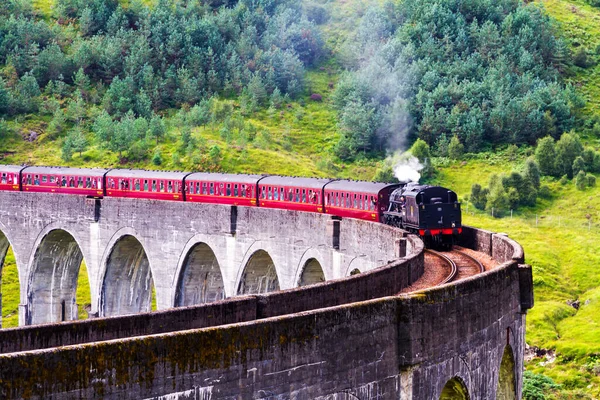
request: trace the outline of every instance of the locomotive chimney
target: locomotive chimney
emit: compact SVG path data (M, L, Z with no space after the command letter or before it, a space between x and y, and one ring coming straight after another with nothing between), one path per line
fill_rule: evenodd
M452 201L452 191L448 190L447 192L448 196L448 203L451 203Z

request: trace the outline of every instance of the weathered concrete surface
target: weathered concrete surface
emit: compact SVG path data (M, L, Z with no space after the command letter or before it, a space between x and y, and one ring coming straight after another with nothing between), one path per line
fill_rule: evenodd
M163 310L178 305L187 305L242 293L252 293L297 287L308 261L315 260L323 269L325 279L335 279L347 276L354 267L365 272L396 258L395 240L401 237L401 232L378 229L376 224L350 219L339 220L339 234L334 239L330 226L333 220L326 215L278 210L176 202L108 198L101 200L87 200L81 197L46 194L2 192L0 196L0 231L7 239L15 253L21 288L20 325L72 320L76 315L73 284L77 278L77 257L82 256L88 270L92 298L91 313L101 316L123 315L149 310L152 285L155 285L158 309ZM50 275L59 283L48 286ZM198 245L210 250L198 252Z
M4 355L0 355L0 396L10 398L83 398L280 399L437 399L447 382L454 378L463 382L471 399L495 399L499 385L501 365L507 345L514 354L513 371L503 371L503 381L514 381L515 399L521 396L525 318L529 286L532 269L520 263L521 253L516 243L499 234L490 247L481 246L503 262L499 268L457 283L417 293L348 304L216 327ZM294 309L288 305L294 293L299 301L311 304L303 296L303 292L316 294L329 288L331 293L353 295L339 280L281 293L253 296L259 312L287 313ZM387 276L375 271L343 280L346 284L362 280L367 293L368 281ZM461 244L478 250L479 243L493 242L472 240ZM390 273L393 264L380 270ZM512 386L500 383L503 391Z

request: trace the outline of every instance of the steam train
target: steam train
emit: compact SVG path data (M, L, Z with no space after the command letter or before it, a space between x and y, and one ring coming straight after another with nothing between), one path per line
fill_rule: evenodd
M179 201L274 208L323 213L339 217L346 217L381 222L400 227L418 234L430 245L451 245L453 241L462 231L460 205L454 192L445 188L414 184L391 184L346 180L240 174L171 172L121 169L91 169L56 167L0 165L0 191L17 191L80 195L94 198L115 197Z

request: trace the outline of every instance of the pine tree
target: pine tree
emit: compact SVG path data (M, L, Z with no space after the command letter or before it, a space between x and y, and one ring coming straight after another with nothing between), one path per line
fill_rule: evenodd
M556 165L556 150L554 140L552 137L548 136L539 140L537 147L535 151L535 158L539 166L540 170L543 175L547 175L556 176L557 172Z
M454 160L458 160L461 159L464 153L464 145L462 144L457 136L453 136L448 146L448 157Z

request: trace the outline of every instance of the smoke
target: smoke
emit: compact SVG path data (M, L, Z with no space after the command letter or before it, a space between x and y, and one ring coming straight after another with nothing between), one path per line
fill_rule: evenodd
M412 55L411 51L405 47L395 35L395 28L389 11L381 7L370 7L362 18L359 25L355 36L347 42L343 52L349 55L352 73L350 78L351 86L361 100L376 110L378 121L376 131L377 141L383 149L390 155L399 150L406 150L408 145L408 136L412 123L409 110L409 100L414 84L413 80L416 75L412 63L408 61Z
M420 172L424 167L415 156L410 155L406 158L407 153L403 153L403 159L399 160L395 164L393 168L394 175L398 179L400 183L419 182L421 176Z

